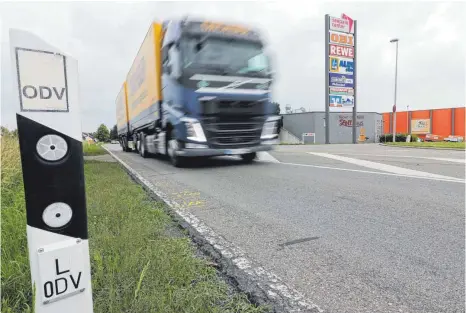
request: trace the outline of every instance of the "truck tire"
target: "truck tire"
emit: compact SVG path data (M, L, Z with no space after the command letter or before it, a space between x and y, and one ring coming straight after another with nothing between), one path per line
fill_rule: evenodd
M148 156L147 148L145 142L145 135L146 134L142 133L140 135L140 142L139 153L143 158L147 158Z
M166 147L167 151L166 153L172 165L179 168L184 167L185 163L185 158L180 156L177 156L175 152L179 149L179 142L176 138L176 134L175 130L171 130L167 135L167 140Z
M242 154L241 157L243 161L247 163L251 163L255 158L256 160L257 155L256 152L251 152L253 153Z

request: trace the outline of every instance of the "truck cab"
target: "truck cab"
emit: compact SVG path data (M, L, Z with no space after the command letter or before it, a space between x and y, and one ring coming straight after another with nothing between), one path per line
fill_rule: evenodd
M135 147L143 156L148 152L168 155L174 165L179 166L190 157L232 155L240 155L245 161L253 161L257 152L270 150L273 144L278 143L278 124L280 117L275 115L275 108L271 101L271 89L272 79L270 61L265 51L265 45L258 32L245 27L218 23L185 19L178 21L166 21L161 24L160 42L155 41L160 50L160 98L157 119L147 127L143 125L130 125L135 143Z

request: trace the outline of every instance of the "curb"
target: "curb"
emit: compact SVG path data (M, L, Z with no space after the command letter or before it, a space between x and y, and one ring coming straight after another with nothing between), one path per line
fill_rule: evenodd
M303 295L289 287L276 275L266 270L257 263L249 258L242 250L216 233L194 215L184 210L182 206L175 201L170 200L168 196L139 174L107 148L103 147L117 162L121 164L128 174L148 192L154 199L164 202L168 214L183 228L187 230L190 237L200 250L212 258L219 265L219 269L237 289L247 294L252 303L271 307L272 313L283 313L287 312L320 313L324 312L318 306L305 300Z
M440 150L457 151L461 151L465 152L466 150L458 148L459 149L451 148L444 148L426 147L406 146L390 145L379 143L379 145L383 146L399 148L406 148L419 149L436 150Z

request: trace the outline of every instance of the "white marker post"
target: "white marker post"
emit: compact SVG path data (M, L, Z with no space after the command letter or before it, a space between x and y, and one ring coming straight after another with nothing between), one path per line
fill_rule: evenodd
M35 313L93 313L85 190L83 164L82 139L78 92L78 74L77 61L65 55L33 34L18 30L10 30L10 44L13 67L14 82L17 92L17 120L23 175L27 216L27 233L32 285L35 290Z

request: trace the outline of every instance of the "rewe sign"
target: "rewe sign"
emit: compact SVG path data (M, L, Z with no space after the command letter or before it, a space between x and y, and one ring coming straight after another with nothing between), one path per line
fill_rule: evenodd
M330 55L333 56L337 56L350 58L354 58L354 47L347 46L343 46L332 44L330 44Z

